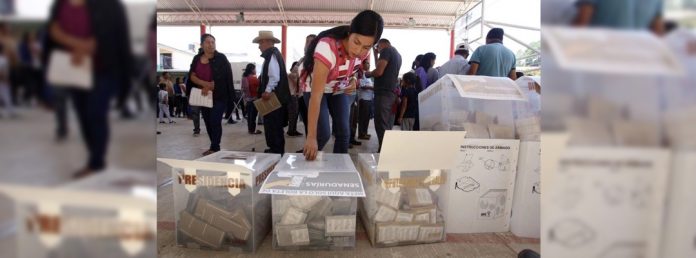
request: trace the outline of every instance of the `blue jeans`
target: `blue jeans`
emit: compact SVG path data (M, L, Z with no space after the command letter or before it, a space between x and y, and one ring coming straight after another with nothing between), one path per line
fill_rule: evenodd
M224 112L227 106L227 101L213 100L213 108L200 107L200 108L209 138L211 142L210 146L210 150L216 151L220 151L220 145L222 133L222 121Z
M349 96L342 94L333 95L332 93L324 93L321 102L318 122L317 125L317 137L318 149L322 151L331 136L331 126L333 123L335 135L334 153L348 153L350 129L350 107ZM304 98L309 107L311 93L305 93ZM330 115L332 121L329 120Z

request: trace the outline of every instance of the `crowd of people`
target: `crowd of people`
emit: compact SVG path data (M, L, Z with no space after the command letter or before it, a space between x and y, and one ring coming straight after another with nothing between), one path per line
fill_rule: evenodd
M241 79L241 92L235 92L229 62L225 56L216 50L215 36L208 34L201 35L201 49L193 59L187 78L182 79L187 88L172 87L167 73L163 73L159 83L161 99L160 109L166 109L161 114L173 113L176 117L182 110L194 120L194 135L200 134L197 113L201 110L211 144L204 155L219 151L222 134L222 120L227 119L229 123L236 123L232 116L240 110L247 121L249 135L264 134L267 147L264 152L282 154L286 152L285 137L305 137L304 147L296 152L304 154L308 160L313 160L333 136L333 153L348 153L349 149L373 138L368 132L369 124L373 119L380 151L386 129L390 130L396 125L400 125L402 130L419 130L418 94L447 74L493 76L517 78L515 55L502 44L504 33L500 28L491 29L487 35L486 44L476 49L469 60L469 49L465 43L457 45L453 58L436 68L436 55L431 52L420 55L413 61L411 71L400 76L402 61L401 55L388 39L381 37L385 22L377 12L366 10L356 15L349 25L339 26L305 37L305 55L287 68L284 57L276 46L281 41L270 31L262 31L251 41L258 45L264 61L258 69L255 64L248 63ZM191 88L201 88L203 95L212 94L214 100L212 107L185 107L180 104L190 94ZM270 101L276 97L281 106L265 114L259 115L254 101ZM304 125L304 133L297 130L300 120ZM375 65L371 71L371 51L374 55ZM257 130L256 125L263 125L263 130ZM174 107L165 103L179 103Z

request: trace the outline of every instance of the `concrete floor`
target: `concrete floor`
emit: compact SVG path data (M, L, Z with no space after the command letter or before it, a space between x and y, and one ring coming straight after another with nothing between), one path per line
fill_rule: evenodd
M197 250L177 247L175 243L175 235L172 185L170 166L157 162L158 191L158 223L157 248L159 257L368 257L372 256L379 257L515 257L518 252L524 249L530 249L540 252L539 239L519 238L509 233L457 234L448 234L447 242L443 243L385 248L372 248L360 221L357 226L357 241L355 250L339 251L273 251L270 234L265 239L259 250L254 254L245 254ZM159 129L163 133L157 136L157 157L196 160L209 146L209 141L202 122L202 134L196 138L192 136L193 125L191 120L176 118L176 124L159 124ZM251 151L253 147L258 152L262 152L266 147L263 134L254 136L248 134L245 120L233 125L223 124L222 150ZM356 146L349 151L354 161L358 153L373 153L377 151L378 145L374 126L371 122L369 133L373 135L371 140L362 142L362 146ZM286 137L286 151L291 152L301 149L304 143L304 137ZM333 144L331 139L325 150L331 152ZM298 125L298 131L304 131L301 121ZM259 130L265 130L260 125Z
M69 136L65 141L55 142L55 116L53 112L38 107L30 108L23 107L18 109L20 117L13 119L6 117L0 119L0 183L48 187L58 187L67 183L73 182L72 174L86 165L86 148L83 142L75 114L71 109L68 114L69 128ZM118 112L112 112L110 122L111 134L107 157L108 169L124 169L146 173L154 173L156 152L156 139L154 131L155 126L151 116L143 112L134 120L123 120L119 118ZM0 257L17 257L15 249L17 245L14 201L4 194L0 194L0 253Z

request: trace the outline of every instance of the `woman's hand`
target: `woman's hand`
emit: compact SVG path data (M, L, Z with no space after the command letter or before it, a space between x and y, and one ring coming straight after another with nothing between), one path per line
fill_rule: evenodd
M304 149L304 155L306 160L310 161L315 160L318 152L318 144L316 138L317 137L307 137L305 142Z
M351 80L351 82L348 87L347 86L344 90L344 93L347 95L351 95L356 89L356 82L355 80Z

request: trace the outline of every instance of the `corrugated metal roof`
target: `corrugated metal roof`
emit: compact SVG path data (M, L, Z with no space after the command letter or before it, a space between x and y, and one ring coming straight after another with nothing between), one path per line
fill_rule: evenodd
M358 12L368 9L375 10L383 16L387 27L401 27L447 29L452 28L455 19L464 12L466 8L481 0L276 0L236 1L220 0L157 0L157 20L159 25L191 25L203 22L210 23L214 25L266 25L281 24L286 21L290 25L320 25L347 24ZM240 18L239 12L244 12L244 20Z

